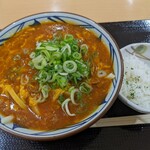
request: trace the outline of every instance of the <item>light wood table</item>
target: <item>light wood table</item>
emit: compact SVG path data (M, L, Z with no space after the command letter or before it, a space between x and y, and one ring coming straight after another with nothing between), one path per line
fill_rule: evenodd
M134 20L149 19L150 17L150 0L0 0L0 27L1 29L16 20L26 16L29 15L42 12L51 11L60 11L71 12L83 15L87 17L92 19L97 22L112 22L121 21Z

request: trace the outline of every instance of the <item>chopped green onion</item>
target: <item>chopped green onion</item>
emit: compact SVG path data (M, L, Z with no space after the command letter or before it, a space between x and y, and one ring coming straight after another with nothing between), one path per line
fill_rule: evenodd
M73 35L69 34L66 34L64 38L65 41L72 41L74 39Z
M42 55L40 55L32 59L32 62L35 68L39 70L44 68L47 64L46 60L45 59Z
M64 76L58 75L56 78L56 80L58 84L61 88L64 88L67 84L67 78Z
M37 42L36 45L35 51L34 51L29 55L31 59L29 63L29 65L33 68L37 70L37 73L35 79L39 82L40 86L39 91L41 91L42 95L42 101L48 97L48 95L50 88L63 88L67 89L69 88L69 84L67 83L71 82L75 83L77 85L79 80L80 82L86 78L90 75L90 65L86 62L85 62L83 58L83 54L88 51L88 46L85 44L80 45L80 44L79 40L74 38L73 35L69 34L65 34L63 38L62 34L58 33L59 36L57 36L57 32L52 39L50 40ZM75 92L77 98L79 92Z
M77 68L77 64L73 61L71 60L67 60L69 61L65 61L63 64L63 68L67 73L71 73L76 72Z
M65 72L60 72L59 74L63 76L67 76L69 74Z
M88 50L88 46L86 44L82 44L80 47L80 49L81 53L86 54Z
M37 47L36 50L41 50L45 49L45 48L41 46L42 47Z
M33 58L31 59L35 58L35 52L33 52L30 54L30 58Z
M80 53L76 52L75 51L72 55L74 59L81 59L82 55Z
M52 77L48 82L50 83L55 82L56 79L58 74L56 73L55 72L52 76Z
M21 56L17 54L18 55L14 56L13 60L16 60L14 61L19 60L21 59Z
M44 56L47 61L50 59L51 59L51 57L50 53L46 50L45 49L40 51L43 56Z
M74 44L73 46L72 44L72 51L74 52L78 52L79 50L79 46Z
M61 50L63 54L65 52L66 50L69 57L71 54L71 49L69 44L66 44L64 47L63 46Z
M63 55L59 52L53 52L52 57L57 59L61 59L61 55Z
M40 73L39 71L39 75L36 77L35 78L36 80L40 80L41 83L45 83L50 80L51 76L48 74L49 73L44 70L43 69Z
M45 99L48 97L49 90L49 86L47 85L41 85L41 88L40 86L42 94Z
M62 104L64 102L65 98L62 94L60 94L58 100L59 103Z
M107 75L107 73L103 70L99 70L97 73L98 78L99 77L103 77Z
M79 89L82 93L86 93L87 94L91 92L92 91L92 87L88 84L85 82L83 82L83 84L82 82L79 88Z
M26 85L29 81L29 79L28 75L26 75L22 74L21 77L20 82L22 85Z
M57 48L50 46L46 46L46 48L45 46L46 50L51 51L59 51L59 48Z
M76 88L73 86L69 88L68 92L72 93L70 92Z
M25 55L29 53L29 49L23 48L23 50L22 48L23 52Z

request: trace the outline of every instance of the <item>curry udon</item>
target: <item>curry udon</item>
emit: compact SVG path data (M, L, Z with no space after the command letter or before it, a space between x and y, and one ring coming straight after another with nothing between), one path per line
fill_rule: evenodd
M87 29L74 25L62 23L42 23L42 24L25 28L14 35L0 46L0 113L5 116L11 116L11 120L22 127L39 130L53 130L65 127L79 122L95 111L105 98L108 92L112 82L113 74L113 64L106 46L100 39Z

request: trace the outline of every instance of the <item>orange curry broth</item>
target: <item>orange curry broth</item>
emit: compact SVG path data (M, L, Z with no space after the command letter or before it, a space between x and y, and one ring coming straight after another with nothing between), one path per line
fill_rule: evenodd
M42 23L44 24L28 27L26 28L16 34L4 43L0 48L0 110L1 114L6 115L13 115L14 119L13 121L21 126L32 129L41 130L53 130L77 123L85 118L89 115L100 105L107 94L111 84L111 79L102 78L97 77L97 71L101 69L106 71L108 74L113 72L113 68L109 53L105 45L101 41L101 40L88 30L84 28L77 26L67 24L59 23ZM38 82L33 79L36 74L36 70L31 68L28 64L30 60L29 56L31 52L35 49L37 41L47 40L52 38L53 34L59 29L63 34L69 33L74 35L74 37L79 39L83 43L87 44L89 48L88 53L88 57L90 57L96 52L91 62L91 72L90 81L93 88L92 92L88 95L83 95L83 101L84 105L81 107L73 105L69 103L70 112L77 115L72 117L63 112L61 106L58 102L58 100L53 100L53 91L50 91L48 99L44 102L39 104L38 105L40 116L36 115L29 106L27 110L23 110L18 106L7 92L5 92L4 88L6 84L11 85L16 93L21 99L25 101L26 105L28 105L28 98L31 96L31 92L38 89ZM29 83L21 88L20 79L22 74L27 74L29 77ZM21 60L13 60L16 55L21 55Z

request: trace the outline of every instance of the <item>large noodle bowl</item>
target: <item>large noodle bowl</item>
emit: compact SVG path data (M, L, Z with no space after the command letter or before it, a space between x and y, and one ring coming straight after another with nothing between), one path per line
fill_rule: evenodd
M39 130L54 130L68 126L79 122L94 112L103 101L108 93L114 77L113 70L113 64L108 50L104 43L90 31L82 27L74 25L62 23L41 23L43 24L28 27L17 33L0 46L0 61L1 65L0 72L0 113L6 116L3 121L4 124L10 121L17 123L22 127Z

